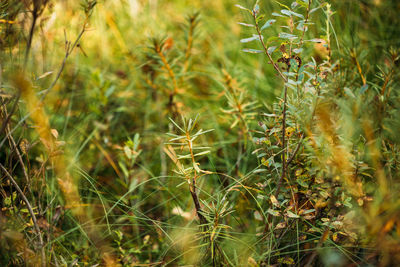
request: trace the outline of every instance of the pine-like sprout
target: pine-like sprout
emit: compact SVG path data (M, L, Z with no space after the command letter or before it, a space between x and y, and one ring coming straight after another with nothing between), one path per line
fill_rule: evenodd
M196 182L199 177L206 174L210 174L210 172L200 169L200 165L197 161L197 158L210 153L210 147L196 145L194 141L199 139L198 138L202 135L211 131L202 129L195 131L195 127L198 120L198 115L193 119L186 120L186 119L182 117L182 126L178 125L174 120L169 119L178 130L178 134L167 133L171 137L172 137L166 145L169 145L164 150L178 168L174 171L188 182L191 195L194 202L197 214L202 224L206 224L207 221L201 212L200 204L197 193ZM175 153L179 150L180 154Z

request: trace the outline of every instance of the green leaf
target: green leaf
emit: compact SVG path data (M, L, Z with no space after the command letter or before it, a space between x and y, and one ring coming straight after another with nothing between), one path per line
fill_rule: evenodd
M280 215L279 211L273 210L274 209L269 209L268 208L267 213L271 214L271 215L276 217L279 216L280 216Z
M315 39L307 40L306 41L318 43L323 43L326 41L323 39L317 38L313 38Z
M259 36L255 35L251 36L253 37L245 38L240 40L241 43L246 43L259 39Z
M284 8L289 9L291 9L289 7L279 2L280 1L275 0L275 2Z
M271 19L269 20L261 27L261 31L269 27L274 23L277 21L275 19Z
M279 32L279 37L285 39L294 39L298 38L297 36L289 33L281 32L280 34Z
M244 52L249 53L255 54L262 53L264 52L262 50L252 49L246 48L241 50Z
M280 17L284 17L284 16L275 12L273 12L272 15L275 16Z
M285 10L281 10L281 13L288 16L295 16L301 18L305 19L304 18L304 16L295 12L294 12L290 10L284 9Z
M294 51L293 52L297 54L301 53L303 50L303 48L296 48L292 50Z
M308 188L309 186L306 182L301 179L296 179L296 181L299 185L303 187Z
M300 0L296 0L297 3L302 6L306 8L307 8L307 5L304 1Z
M361 87L360 92L361 94L365 93L368 89L369 88L368 84L365 84Z
M270 55L272 53L276 50L277 46L276 46L272 46L268 48L267 51Z

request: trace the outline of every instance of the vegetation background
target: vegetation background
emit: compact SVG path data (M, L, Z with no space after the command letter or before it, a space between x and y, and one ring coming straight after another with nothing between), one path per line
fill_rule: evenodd
M397 266L400 259L400 212L399 191L400 129L399 88L400 2L393 0L299 0L295 1L205 0L118 0L110 1L0 0L0 169L0 265L5 266L350 266Z

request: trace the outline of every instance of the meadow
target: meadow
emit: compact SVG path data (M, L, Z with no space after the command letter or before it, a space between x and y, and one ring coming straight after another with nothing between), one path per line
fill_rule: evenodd
M234 0L0 0L0 266L375 266L397 266L400 261L400 94L400 2L396 0Z

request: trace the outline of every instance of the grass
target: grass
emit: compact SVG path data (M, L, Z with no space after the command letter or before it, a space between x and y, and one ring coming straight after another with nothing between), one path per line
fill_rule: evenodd
M5 266L297 266L393 266L399 261L399 149L398 97L399 75L398 3L394 1L364 0L360 1L319 0L279 1L156 1L22 1L7 0L0 4L0 154L1 162L0 263Z

